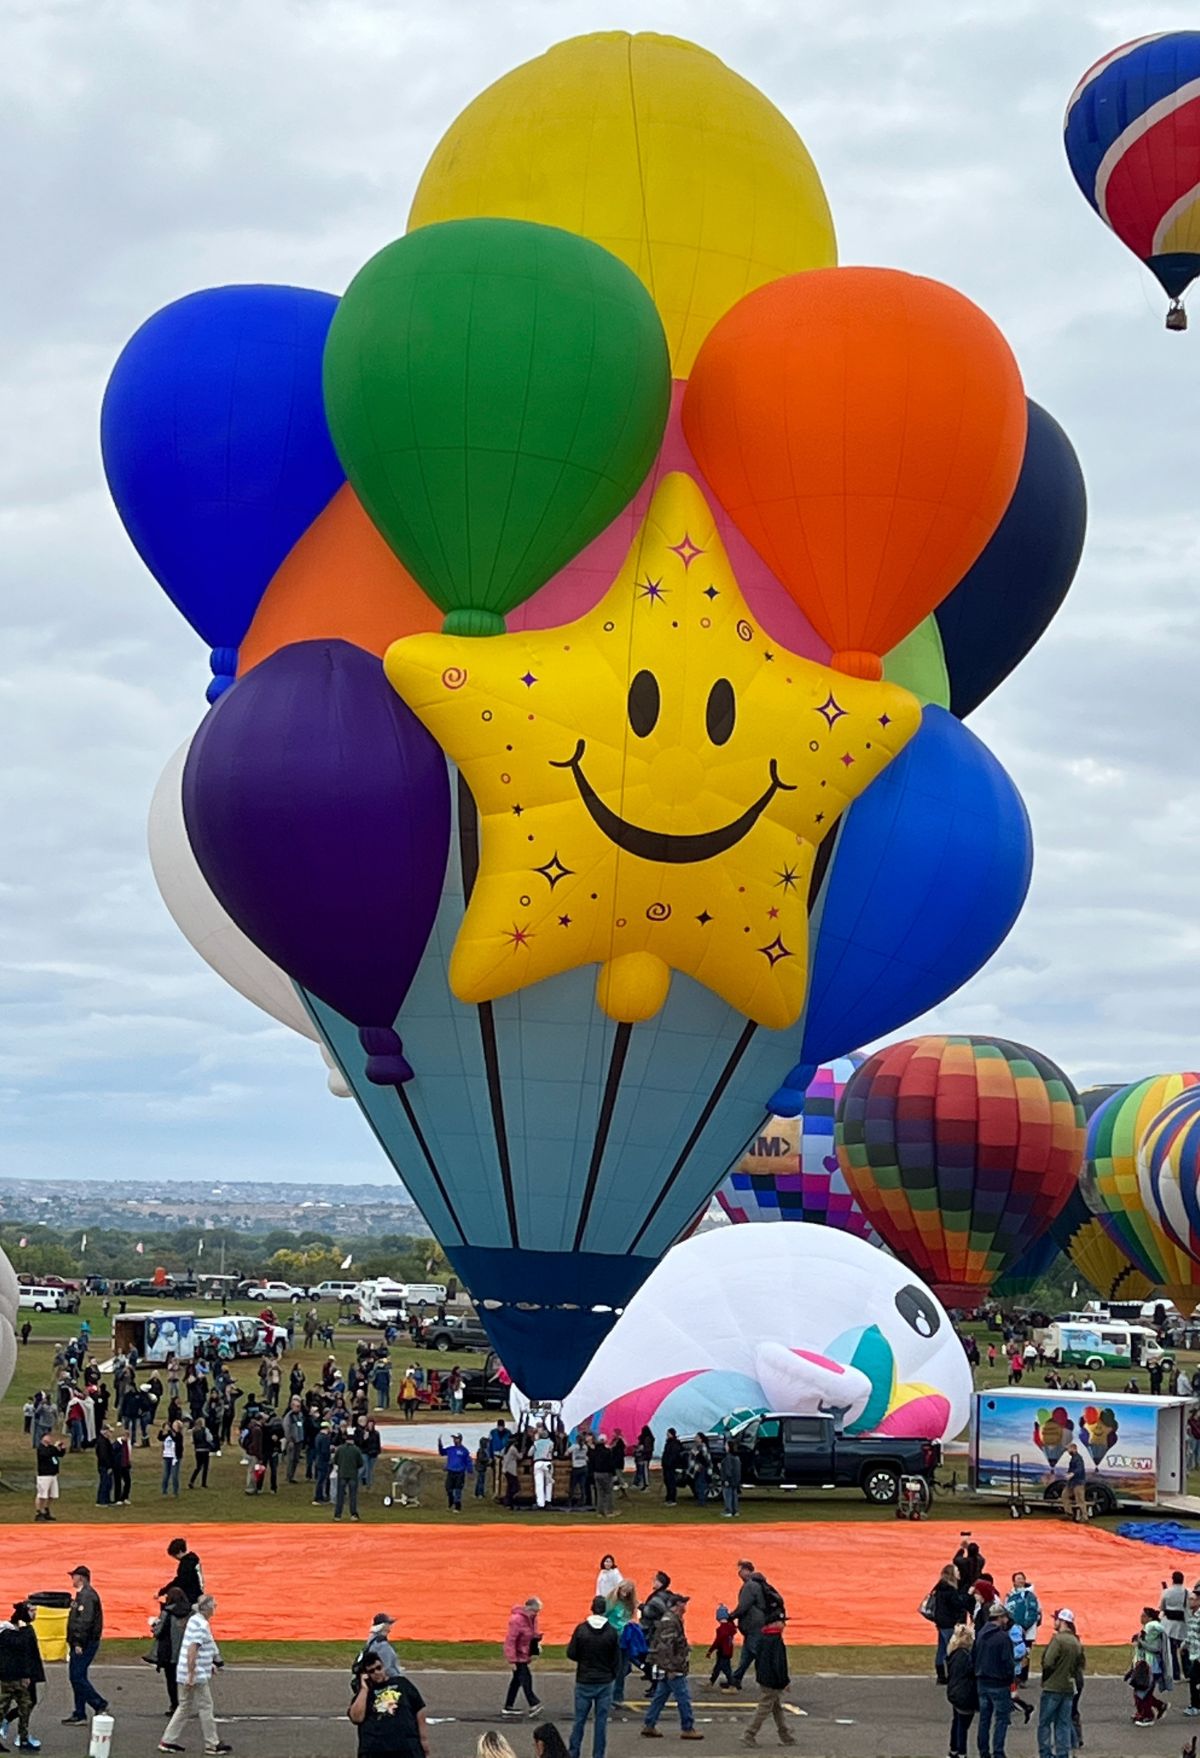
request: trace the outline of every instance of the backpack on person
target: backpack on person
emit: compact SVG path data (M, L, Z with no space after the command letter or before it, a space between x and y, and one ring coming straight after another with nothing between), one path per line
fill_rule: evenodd
M761 1584L765 1617L765 1623L769 1625L786 1623L787 1618L786 1606L782 1596L774 1586L764 1579Z
M630 1620L622 1626L619 1639L622 1652L634 1668L638 1667L648 1653L648 1642L640 1622Z

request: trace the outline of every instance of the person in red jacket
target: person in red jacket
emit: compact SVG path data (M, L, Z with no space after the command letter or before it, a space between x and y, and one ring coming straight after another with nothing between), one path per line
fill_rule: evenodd
M715 1657L710 1679L710 1685L715 1685L719 1678L722 1682L722 1688L729 1688L733 1686L731 1663L737 1630L737 1626L730 1614L728 1607L723 1604L716 1609L717 1626L713 1642L707 1651L708 1655Z
M538 1625L538 1617L543 1604L537 1597L530 1597L523 1604L513 1605L504 1642L504 1656L513 1668L502 1713L506 1717L515 1717L525 1713L532 1715L540 1709L541 1703L534 1693L530 1662L540 1649L541 1635ZM523 1690L527 1706L525 1712L516 1707L517 1697Z

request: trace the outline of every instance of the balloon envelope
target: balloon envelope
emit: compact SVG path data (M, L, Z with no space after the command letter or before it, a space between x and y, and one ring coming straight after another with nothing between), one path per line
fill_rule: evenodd
M1033 647L1059 608L1074 577L1082 551L1086 525L1086 489L1078 459L1062 427L1030 399L1024 454L1019 479L1000 523L971 569L934 612L950 684L951 711L962 719L987 698Z
M337 302L331 294L300 288L250 285L206 289L172 303L147 320L126 345L109 378L101 416L101 444L109 489L128 533L144 563L196 631L214 648L237 648L279 563L344 481L326 425L321 378L323 349Z
M1083 1184L1085 1198L1123 1251L1157 1288L1165 1290L1183 1308L1190 1310L1198 1296L1191 1292L1194 1275L1188 1259L1175 1247L1144 1203L1138 1165L1139 1148L1155 1118L1169 1101L1200 1083L1200 1074L1188 1072L1147 1077L1122 1087L1098 1107L1088 1122Z
M975 1300L1029 1248L1067 1201L1077 1175L1084 1142L1084 1117L1075 1090L1063 1072L1038 1052L1000 1039L931 1036L904 1041L873 1054L852 1077L842 1097L837 1122L837 1153L851 1190L888 1245L949 1300Z
M650 1425L660 1449L669 1426L685 1438L710 1430L735 1411L832 1412L843 1431L938 1438L958 1433L970 1412L971 1375L960 1343L941 1304L908 1268L860 1239L822 1227L799 1224L768 1229L745 1227L718 1228L677 1244L637 1294L562 1407L566 1426L586 1423L609 1434L618 1426L631 1446L644 1423Z
M1200 270L1200 31L1178 31L1155 34L1129 43L1102 58L1084 75L1068 103L1065 125L1065 149L1072 172L1087 201L1130 250L1152 271L1170 297L1179 297Z

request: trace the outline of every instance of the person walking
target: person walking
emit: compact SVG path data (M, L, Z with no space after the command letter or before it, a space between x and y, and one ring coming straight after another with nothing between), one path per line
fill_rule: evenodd
M337 1472L337 1485L333 1519L342 1520L344 1505L348 1499L350 1519L357 1522L360 1518L358 1511L358 1492L363 1463L363 1456L358 1446L345 1431L333 1457Z
M617 1632L609 1621L607 1600L598 1593L593 1599L590 1615L574 1629L567 1647L567 1659L575 1663L574 1720L568 1743L569 1758L581 1758L582 1743L589 1715L594 1718L593 1739L593 1758L605 1758L608 1718L619 1667L620 1644Z
M1067 1450L1067 1478L1063 1493L1062 1500L1065 1516L1076 1523L1083 1523L1087 1517L1085 1485L1086 1481L1086 1468L1077 1443L1072 1441Z
M113 1506L127 1506L132 1499L131 1490L132 1458L133 1444L130 1431L124 1427L118 1430L113 1442Z
M1085 1663L1084 1650L1075 1632L1074 1612L1063 1607L1054 1614L1054 1633L1044 1652L1042 1660L1042 1683L1038 1723L1038 1758L1070 1758L1072 1747L1072 1713L1077 1691L1082 1685Z
M473 1464L469 1449L464 1445L462 1434L457 1432L452 1434L450 1447L444 1446L439 1435L438 1451L445 1461L445 1486L448 1510L461 1513L463 1494L467 1474Z
M161 1494L165 1497L171 1492L177 1498L179 1493L182 1447L182 1423L178 1421L165 1425L159 1432L162 1461L162 1475Z
M725 1449L720 1460L719 1471L724 1507L724 1517L737 1517L740 1510L740 1498L743 1478L741 1457L733 1438L726 1438Z
M430 1758L424 1700L416 1686L405 1676L389 1676L378 1652L370 1652L357 1676L354 1695L347 1712L348 1718L357 1731L359 1758Z
M364 1665L372 1655L383 1661L385 1673L390 1678L403 1677L403 1670L390 1639L392 1629L396 1620L387 1613L378 1613L374 1616L369 1634L358 1659L358 1664Z
M167 1589L159 1615L152 1623L151 1630L154 1637L154 1663L157 1670L163 1672L168 1698L169 1712L173 1713L178 1706L177 1670L184 1632L192 1611L186 1595L178 1585L171 1584Z
M601 1559L597 1576L595 1590L596 1594L606 1600L606 1609L611 1607L624 1578L616 1563L613 1553L606 1553Z
M634 1451L634 1459L635 1471L633 1489L644 1491L649 1488L649 1472L653 1457L655 1445L655 1437L648 1425L644 1425L639 1434Z
M71 1714L63 1719L63 1725L86 1724L88 1707L98 1714L108 1707L107 1700L100 1696L88 1677L89 1668L96 1658L103 1631L103 1607L97 1591L92 1587L90 1568L80 1564L70 1574L73 1597L67 1616L68 1678L74 1696L74 1708Z
M755 1659L755 1674L760 1694L758 1706L743 1736L742 1745L753 1746L757 1744L757 1734L769 1717L773 1718L781 1745L794 1744L795 1740L787 1725L784 1709L784 1696L790 1684L790 1678L782 1622L769 1620L762 1630Z
M736 1564L740 1587L732 1616L742 1636L742 1652L731 1681L734 1688L740 1689L744 1678L756 1656L760 1634L767 1621L765 1579L749 1560L743 1559Z
M1176 1570L1172 1572L1170 1585L1164 1587L1159 1602L1160 1621L1162 1625L1168 1651L1164 1656L1164 1683L1167 1689L1184 1676L1181 1655L1186 1629L1186 1616L1188 1596L1182 1571Z
M1133 1723L1143 1726L1161 1718L1170 1705L1157 1697L1155 1687L1163 1682L1165 1638L1154 1607L1144 1607L1140 1615L1140 1627L1133 1637L1134 1650L1132 1667L1126 1676L1134 1695Z
M22 1601L14 1604L10 1618L0 1622L0 1742L8 1737L9 1724L15 1717L17 1724L16 1750L21 1751L39 1751L42 1743L30 1734L30 1719L36 1700L37 1686L45 1683L45 1672L33 1626L34 1614L28 1603Z
M194 1463L188 1482L188 1489L195 1488L198 1480L201 1489L207 1489L209 1464L213 1447L213 1437L203 1416L196 1418L191 1427L191 1435Z
M332 1424L327 1421L322 1421L313 1445L313 1474L314 1486L313 1505L328 1503L330 1499L330 1484L333 1463Z
M537 1597L531 1597L521 1604L512 1606L503 1647L504 1655L512 1670L502 1714L505 1718L534 1713L542 1706L534 1692L530 1663L540 1650L541 1637L538 1625L538 1617L543 1604ZM526 1711L516 1708L517 1697L522 1691L526 1695Z
M159 1590L159 1598L165 1598L172 1588L178 1588L183 1594L190 1608L194 1606L204 1591L203 1576L198 1555L190 1549L185 1537L175 1537L168 1544L167 1553L174 1565L172 1580Z
M974 1668L973 1650L975 1639L974 1627L965 1617L951 1632L946 1652L945 1675L946 1692L952 1713L949 1741L949 1758L967 1758L970 1727L979 1706L979 1697Z
M1189 1717L1200 1715L1200 1590L1194 1587L1189 1593L1185 1621L1185 1633L1183 1649L1181 1655L1189 1688L1189 1707L1182 1712Z
M96 1506L111 1506L113 1482L113 1450L112 1431L105 1422L101 1427L96 1439L95 1454L97 1473L97 1485Z
M715 1686L720 1679L722 1689L733 1687L733 1680L731 1663L737 1631L737 1627L726 1605L722 1604L716 1608L716 1628L713 1641L705 1655L715 1657L709 1681L710 1686Z
M684 1467L686 1455L685 1450L674 1427L668 1428L661 1455L661 1466L665 1506L676 1506L678 1498L678 1484L679 1476Z
M1006 1606L997 1601L992 1604L974 1645L973 1661L979 1704L978 1748L979 1758L1005 1758L1006 1737L1012 1710L1011 1689L1015 1674L1014 1651L1008 1634L1009 1616Z
M669 1697L673 1697L678 1707L681 1725L681 1738L691 1740L704 1739L703 1734L695 1728L688 1678L690 1663L690 1651L683 1620L686 1597L674 1595L655 1626L648 1657L656 1678L641 1730L642 1737L663 1738L656 1724Z
M935 1655L935 1669L936 1681L944 1686L947 1682L947 1658L950 1641L957 1627L972 1617L972 1605L970 1597L960 1586L957 1568L953 1562L944 1567L928 1598L928 1615L937 1632L937 1643Z
M183 1633L177 1667L178 1703L168 1722L157 1749L177 1753L185 1750L179 1739L191 1718L198 1720L206 1754L228 1754L233 1748L219 1738L213 1704L211 1684L213 1670L224 1664L210 1626L217 1604L212 1595L202 1594L189 1618Z

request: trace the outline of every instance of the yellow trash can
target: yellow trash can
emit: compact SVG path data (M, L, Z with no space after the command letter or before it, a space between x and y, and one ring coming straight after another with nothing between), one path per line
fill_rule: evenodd
M29 1602L34 1612L34 1629L43 1663L66 1661L68 1652L66 1636L70 1595L56 1594L29 1595ZM45 1602L67 1598L67 1605Z

